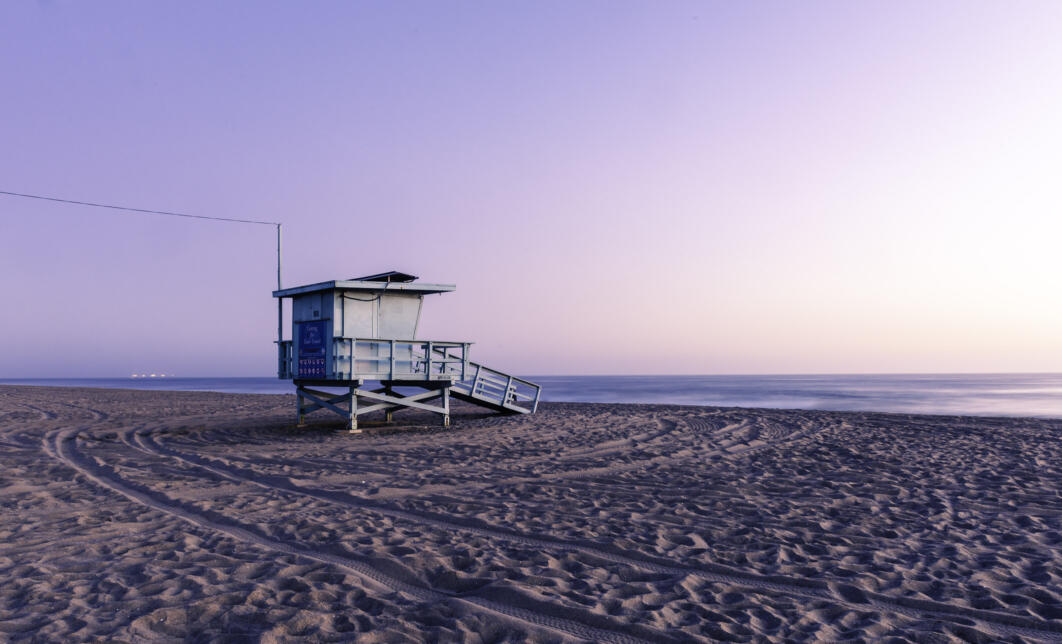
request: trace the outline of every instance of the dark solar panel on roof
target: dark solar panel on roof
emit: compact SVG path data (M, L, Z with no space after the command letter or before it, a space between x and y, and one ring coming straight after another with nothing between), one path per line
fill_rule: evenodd
M387 272L361 277L354 278L350 281L366 281L389 282L412 282L419 278L413 275L396 271L389 271Z

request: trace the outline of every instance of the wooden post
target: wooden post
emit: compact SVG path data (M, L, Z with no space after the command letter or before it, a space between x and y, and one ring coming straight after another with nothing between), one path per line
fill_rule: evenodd
M358 428L357 419L357 387L353 385L349 387L350 395L350 400L349 433L361 433Z
M357 376L356 363L356 353L357 349L356 344L356 339L350 338L346 341L349 345L349 369L348 378L353 379Z
M393 408L390 408L385 411L385 418L387 423L392 423L393 419ZM394 395L393 394L393 389L389 384L385 388L385 393L390 396ZM392 369L393 372L393 366Z
M303 427L304 425L303 400L301 391L301 387L297 386L296 390L297 402L297 427Z
M444 386L442 390L442 396L443 408L445 411L443 418L443 427L450 427L450 386Z
M477 364L476 367L476 372L470 392L470 395L475 396L476 394L476 388L479 386L481 365Z
M390 341L390 359L389 380L394 380L395 364L395 342L392 338Z

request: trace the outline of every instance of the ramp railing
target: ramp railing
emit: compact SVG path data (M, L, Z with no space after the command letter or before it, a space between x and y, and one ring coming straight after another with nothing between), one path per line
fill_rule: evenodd
M469 377L454 383L452 389L455 394L462 394L474 402L482 401L513 411L524 413L533 413L537 408L542 388L534 383L490 368L478 363L469 362Z

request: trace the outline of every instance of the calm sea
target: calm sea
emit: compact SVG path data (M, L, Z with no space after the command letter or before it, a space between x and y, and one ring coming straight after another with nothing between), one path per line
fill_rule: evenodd
M1062 374L965 374L961 375L830 375L734 376L541 376L528 378L543 385L543 401L654 403L771 408L873 411L962 415L1027 416L1062 418ZM272 378L169 378L155 379L102 378L98 379L0 379L5 384L209 391L239 393L293 393L293 384Z

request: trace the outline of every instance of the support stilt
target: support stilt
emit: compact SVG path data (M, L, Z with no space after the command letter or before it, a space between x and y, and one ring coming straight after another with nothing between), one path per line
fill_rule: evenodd
M358 404L358 398L357 394L358 390L355 386L351 386L350 391L349 429L349 433L362 433L358 428L357 418Z
M302 428L305 424L305 417L303 409L303 400L301 388L296 387L297 407L297 426Z
M442 390L442 400L444 412L443 417L443 427L450 427L450 388L445 386Z

